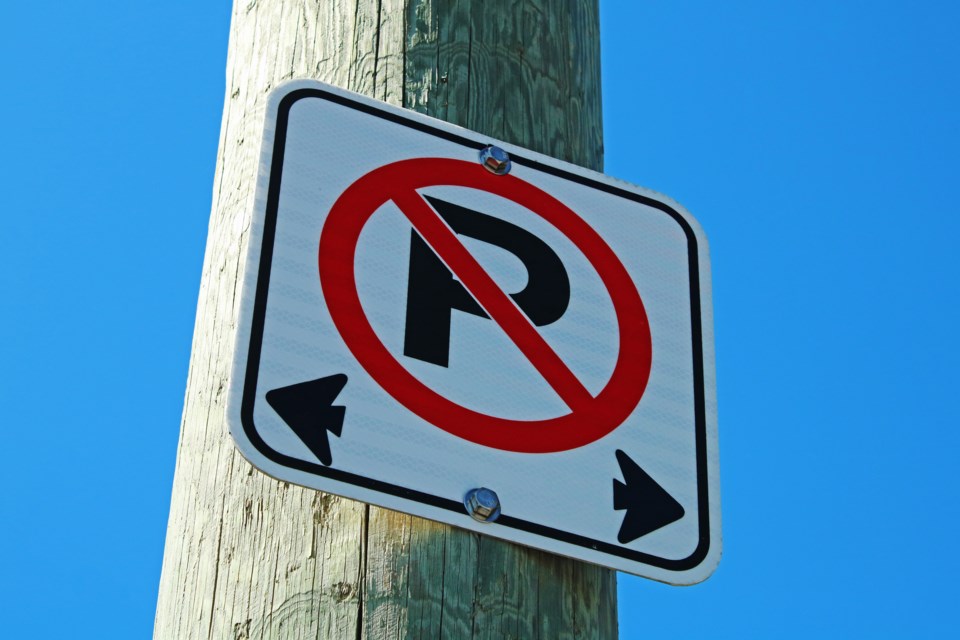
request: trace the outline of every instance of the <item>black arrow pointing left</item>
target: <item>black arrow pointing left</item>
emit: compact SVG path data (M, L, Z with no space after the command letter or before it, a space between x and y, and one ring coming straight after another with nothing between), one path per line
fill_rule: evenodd
M333 462L327 431L339 437L341 435L346 407L332 405L348 381L345 374L335 374L326 377L272 390L266 393L266 400L297 436L324 465L329 466Z

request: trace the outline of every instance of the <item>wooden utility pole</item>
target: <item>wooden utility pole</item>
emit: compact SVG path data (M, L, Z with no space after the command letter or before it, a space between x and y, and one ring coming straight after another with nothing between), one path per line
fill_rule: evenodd
M226 427L224 411L237 316L238 285L248 238L266 93L288 78L315 78L598 170L602 157L597 0L235 0L230 38L225 104L212 207L155 624L155 637L163 640L269 638L616 638L616 589L614 572L461 530L276 481L253 469L236 450Z

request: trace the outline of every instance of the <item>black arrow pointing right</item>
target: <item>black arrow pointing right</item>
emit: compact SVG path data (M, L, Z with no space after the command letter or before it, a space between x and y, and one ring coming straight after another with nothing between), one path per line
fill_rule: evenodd
M682 518L685 513L683 507L623 451L617 450L616 455L625 482L613 479L614 510L627 510L618 534L618 539L621 544L626 544Z
M331 405L347 383L347 376L343 374L336 374L322 378L272 390L266 393L266 400L297 436L324 465L328 466L333 462L327 431L339 437L341 435L346 407Z

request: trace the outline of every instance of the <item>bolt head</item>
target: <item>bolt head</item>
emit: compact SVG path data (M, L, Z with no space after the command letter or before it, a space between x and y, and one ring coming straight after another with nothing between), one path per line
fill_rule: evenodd
M496 493L489 489L483 487L470 490L464 498L464 505L468 513L476 520L480 522L492 522L498 518L501 512L499 499Z
M479 155L481 164L489 171L497 175L504 175L510 172L512 167L512 163L506 151L499 147L493 145L489 145L480 151Z

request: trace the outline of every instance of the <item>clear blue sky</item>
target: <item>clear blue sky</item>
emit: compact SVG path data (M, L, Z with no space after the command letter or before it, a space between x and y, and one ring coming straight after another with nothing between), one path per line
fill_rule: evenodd
M705 636L748 637L932 637L956 634L958 489L958 276L960 105L958 5L946 2L709 2L645 0L603 3L602 12L606 173L669 194L700 218L711 240L716 320L724 553L718 572L703 585L682 589L620 575L621 637ZM0 392L4 441L0 593L5 637L142 638L151 633L218 141L230 7L227 2L7 3L0 26L2 190Z

